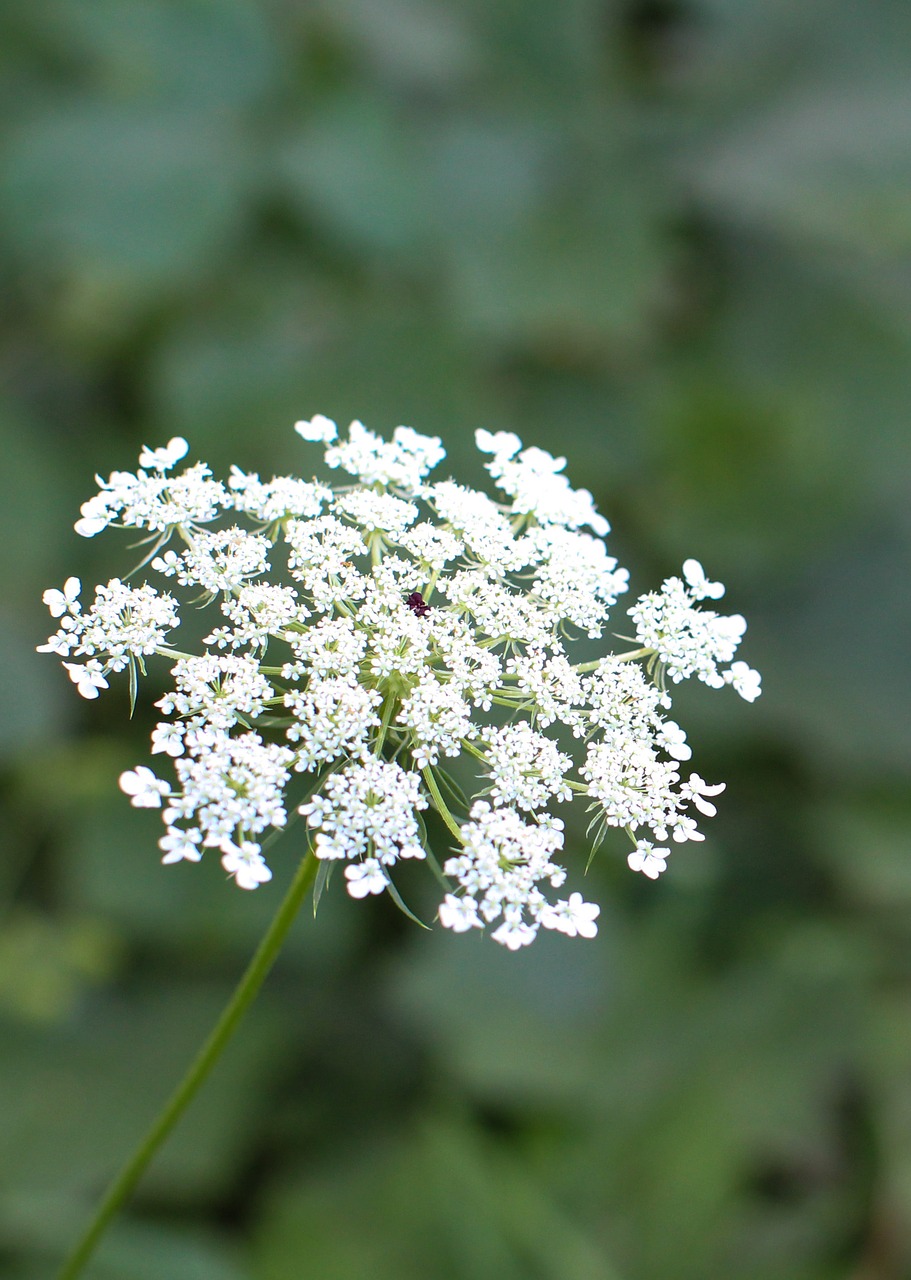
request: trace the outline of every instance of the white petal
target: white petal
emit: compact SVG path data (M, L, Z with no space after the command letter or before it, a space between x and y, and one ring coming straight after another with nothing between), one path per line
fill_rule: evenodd
M87 516L79 519L74 525L74 530L78 535L88 538L93 537L108 527L108 519L98 516Z
M323 415L317 414L310 420L302 420L295 423L294 429L304 439L310 442L318 442L329 443L337 438L338 432L335 422Z

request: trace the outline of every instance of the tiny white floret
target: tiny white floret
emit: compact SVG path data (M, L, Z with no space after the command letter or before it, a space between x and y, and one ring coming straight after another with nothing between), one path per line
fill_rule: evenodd
M743 661L736 661L723 675L725 682L732 685L736 692L747 701L752 702L761 695L761 674Z
M260 855L257 846L251 842L246 842L239 848L233 848L223 854L221 861L222 867L229 875L233 876L238 887L251 890L271 880L272 872Z
M655 880L667 869L667 857L670 851L666 848L656 848L648 841L638 841L635 850L629 854L627 861L631 870L640 872L650 879Z
M699 599L707 598L718 599L724 595L726 589L722 583L709 581L700 562L690 557L683 563L683 575L694 598Z
M367 858L363 862L350 864L345 867L345 876L349 895L357 899L361 899L369 895L383 893L388 886L388 881L378 860L374 858Z
M474 898L468 896L458 897L452 894L447 894L438 910L438 915L441 925L456 932L465 932L472 928L483 928L483 921L479 918L477 903Z
M169 828L168 833L158 841L159 847L165 852L161 860L163 864L171 864L184 860L195 862L201 861L202 851L199 846L201 841L201 832L197 829L184 830L175 828Z
M144 446L139 458L139 466L147 470L152 469L163 472L172 468L188 453L189 447L188 442L182 437L172 437L165 446L155 449Z
M335 440L339 434L336 423L324 415L318 414L309 420L302 420L295 423L294 429L305 441L317 443L328 443Z
M720 794L725 788L725 784L708 785L697 773L692 773L687 782L681 789L681 795L692 802L695 807L706 816L715 816L717 812L716 806L704 797Z
M62 664L68 673L69 677L76 686L78 693L84 698L92 700L97 698L101 689L106 689L110 686L104 676L100 663L93 660L84 665L66 662Z
M78 613L80 608L78 600L81 590L81 583L78 577L69 577L66 581L62 592L55 589L49 589L43 593L42 600L48 608L52 617L57 618L69 613Z
M500 431L492 433L484 429L478 429L475 433L476 445L479 451L511 459L522 448L522 443L519 437L511 432Z
M145 766L137 766L134 770L126 771L121 774L118 780L121 790L130 797L132 806L139 808L161 808L162 797L170 794L170 787L156 776L152 770Z

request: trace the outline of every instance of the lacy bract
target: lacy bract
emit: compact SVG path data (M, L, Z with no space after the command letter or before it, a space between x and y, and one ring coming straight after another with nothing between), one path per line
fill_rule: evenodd
M438 920L457 932L494 925L493 937L513 950L530 942L541 927L580 937L594 937L599 909L576 892L558 897L565 882L563 807L580 797L591 810L590 834L597 845L609 827L624 828L632 843L628 865L654 879L665 868L670 843L702 839L693 811L711 816L720 787L679 769L692 756L683 731L669 716L668 683L694 676L713 688L729 684L748 701L759 694L759 675L734 657L746 622L700 606L724 593L694 561L628 610L636 631L635 648L590 662L573 662L574 637L601 638L611 609L629 581L602 541L609 528L586 490L572 490L559 459L504 432L475 435L501 499L429 474L445 457L440 441L400 426L387 442L355 421L343 440L331 420L318 416L295 427L305 441L323 443L327 465L342 474L341 486L287 476L266 480L235 467L224 484L201 463L176 471L189 448L181 437L141 454L137 472L113 472L84 506L75 530L88 538L109 527L144 531L151 548L144 561L165 585L111 580L83 604L78 578L43 596L59 628L40 651L58 654L81 696L95 699L111 675L128 669L132 691L153 654L170 661L174 687L156 704L164 716L152 734L152 753L170 758L174 776L167 781L142 764L119 781L134 805L163 810L162 862L197 861L212 848L240 887L251 889L272 878L263 856L263 840L288 822L289 806L306 818L317 858L343 862L348 892L357 898L391 889L400 859L429 859L423 814L434 809L449 831L450 854L436 870L446 886ZM178 648L181 602L196 610L205 601L216 616L200 654ZM459 756L468 758L475 792L464 798L445 768Z

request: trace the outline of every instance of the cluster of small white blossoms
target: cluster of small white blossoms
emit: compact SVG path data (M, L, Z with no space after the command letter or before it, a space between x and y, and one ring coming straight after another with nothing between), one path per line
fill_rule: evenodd
M201 463L176 472L189 447L181 437L142 452L136 473L114 472L84 506L75 530L88 538L111 526L142 531L151 545L144 562L170 589L111 580L85 605L78 578L43 596L59 628L41 650L59 655L82 697L96 698L111 674L129 668L132 691L152 654L170 661L174 687L157 702L163 717L152 733L152 753L170 758L175 777L169 782L143 764L121 775L120 786L136 806L162 809L162 862L197 861L211 848L240 887L251 889L271 879L263 842L299 813L307 820L313 854L327 866L343 861L348 891L355 899L391 890L399 861L428 858L424 811L435 812L449 834L439 922L458 932L491 926L493 938L513 950L530 943L541 928L594 937L599 908L574 891L562 899L564 824L551 810L581 797L590 807L597 843L609 827L623 828L631 839L630 867L654 879L665 869L670 843L704 839L693 815L715 813L710 797L723 790L679 769L692 756L683 730L670 718L666 684L694 676L713 688L729 684L748 701L759 695L759 675L733 657L746 627L743 619L700 607L724 594L695 560L631 608L637 647L590 662L573 662L574 636L597 640L629 579L602 541L609 528L586 490L573 490L563 472L566 460L523 445L513 433L478 431L475 439L502 499L429 475L445 456L440 441L399 426L388 442L354 421L344 439L327 417L296 423L301 438L324 445L327 466L347 476L340 487L287 476L266 480L235 467L224 485ZM180 593L193 608L207 602L220 616L197 654L176 647ZM467 800L446 770L457 756L475 781ZM292 800L300 773L310 775L307 793Z

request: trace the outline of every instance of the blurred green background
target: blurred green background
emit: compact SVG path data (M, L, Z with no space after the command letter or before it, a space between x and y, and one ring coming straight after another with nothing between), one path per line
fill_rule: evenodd
M445 438L454 475L481 483L473 429L506 429L569 459L572 479L593 489L639 592L696 555L751 622L742 655L765 676L757 705L697 687L677 701L703 776L729 783L706 845L684 847L659 885L627 872L622 841L605 847L590 874L603 909L596 943L547 937L515 956L484 940L418 931L387 902L352 903L334 886L315 923L307 912L254 1014L105 1246L91 1275L99 1280L882 1280L911 1276L911 683L908 679L911 349L911 7L903 0L339 0L7 0L0 12L0 169L2 793L0 892L0 1272L16 1280L44 1278L180 1073L241 970L300 853L292 837L275 849L273 886L243 895L212 865L159 868L157 816L129 809L116 775L144 759L159 671L130 724L125 680L96 704L80 702L54 659L32 652L50 630L40 592L74 573L89 585L127 569L126 536L82 542L71 525L97 471L134 467L139 446L183 433L214 469L311 470L291 422L320 412L387 431L400 422Z

